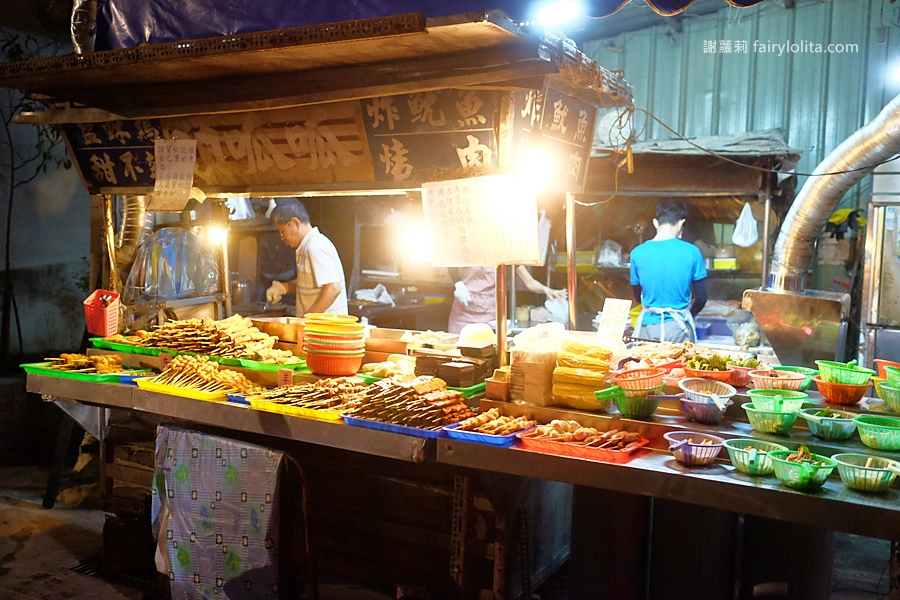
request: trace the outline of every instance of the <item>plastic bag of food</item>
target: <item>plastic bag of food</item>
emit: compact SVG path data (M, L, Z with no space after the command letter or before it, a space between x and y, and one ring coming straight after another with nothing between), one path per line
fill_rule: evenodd
M590 387L591 391L604 388L609 386L605 379L607 371L592 370L557 366L553 372L553 384L569 384Z
M622 266L622 246L616 242L608 239L603 242L597 249L597 255L596 264L600 266L605 266L618 267Z
M608 408L610 401L606 400L601 401L596 398L594 394L594 388L588 386L584 386L567 384L554 384L552 390L553 399L552 404L558 406L563 406L579 410L592 411L604 411Z
M560 323L546 323L525 330L513 338L514 345L511 351L510 398L515 403L526 403L544 406L550 402L552 383L552 373L556 365L557 352L562 341L562 334L566 331Z
M580 369L586 369L606 373L610 370L610 366L616 359L615 340L607 340L595 333L588 333L570 332L561 344L557 357L557 366ZM625 348L622 342L617 340L623 352Z
M754 322L747 322L738 326L734 331L733 336L735 343L742 347L758 346L760 342L760 330L758 325Z

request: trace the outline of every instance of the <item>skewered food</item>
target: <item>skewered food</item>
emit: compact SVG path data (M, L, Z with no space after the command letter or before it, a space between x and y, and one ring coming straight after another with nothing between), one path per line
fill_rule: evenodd
M226 392L230 391L251 392L261 389L258 385L250 381L242 374L234 370L222 368L216 363L212 362L205 356L191 356L182 355L174 357L165 370L149 380L154 383L193 390L201 392Z
M492 408L485 412L460 422L456 430L471 431L494 435L507 435L536 426L537 422L526 417L519 417L501 416L497 408Z
M575 443L589 447L617 451L624 451L640 444L641 440L640 434L615 429L605 432L601 432L592 427L584 427L579 422L572 420L553 420L550 424L539 426L535 429L536 439L545 439L549 441L568 443Z
M260 362L274 364L295 364L301 360L299 356L294 355L291 351L273 348L261 348L249 357Z
M360 405L344 411L345 415L395 424L434 430L446 425L471 417L473 414L459 391L446 389L444 381L437 377L421 376L409 381L398 381L394 379L383 379L367 387L364 399Z
M100 374L119 373L125 370L121 363L121 356L112 354L96 355L89 356L84 354L70 353L63 353L57 358L50 358L44 359L52 363L46 368L69 372L75 372L87 374Z
M278 338L261 331L252 325L252 321L239 315L234 315L229 318L217 321L207 318L169 321L152 331L140 330L136 332L136 343L142 346L224 357L250 357L262 350L271 349Z
M319 410L324 409L330 409L339 410L346 407L358 406L363 402L367 386L353 382L347 378L331 378L320 380L314 383L306 383L279 387L247 396L247 400L253 402L270 402L274 404Z

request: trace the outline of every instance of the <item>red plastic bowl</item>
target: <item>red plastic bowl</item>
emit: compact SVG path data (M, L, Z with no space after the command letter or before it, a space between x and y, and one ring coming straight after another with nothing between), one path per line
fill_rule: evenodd
M322 354L306 354L307 367L314 373L318 375L331 376L348 376L356 374L359 370L362 364L364 354L353 356L341 356Z
M364 343L342 346L329 345L325 344L321 344L305 341L303 345L304 351L319 351L332 352L361 353L365 351Z
M734 366L730 366L731 372L731 377L725 382L735 387L747 387L751 382L750 371L757 369L754 367L748 367Z
M826 382L822 380L820 376L816 375L811 379L815 382L822 397L826 403L845 405L851 405L859 402L869 388L871 384L855 385Z
M888 359L875 359L874 362L876 364L878 371L878 376L886 379L887 375L884 366L890 366L900 368L900 362L887 360Z
M623 389L634 390L646 390L656 388L663 385L663 377L667 371L663 368L644 368L628 370L615 374L612 378L613 382Z
M729 383L733 373L733 367L729 366L727 371L705 370L695 369L684 367L686 377L691 378L700 378L707 379Z

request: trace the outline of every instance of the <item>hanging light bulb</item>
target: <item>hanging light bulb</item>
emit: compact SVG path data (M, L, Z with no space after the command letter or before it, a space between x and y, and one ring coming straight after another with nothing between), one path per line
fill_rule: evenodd
M575 0L555 0L546 4L538 11L537 18L537 22L541 25L548 27L554 27L568 22L574 19L579 15L581 8L579 3Z

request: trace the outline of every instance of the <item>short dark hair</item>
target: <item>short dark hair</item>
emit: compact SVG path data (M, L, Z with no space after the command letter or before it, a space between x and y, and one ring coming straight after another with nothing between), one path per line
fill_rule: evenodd
M277 225L286 225L292 218L296 217L302 224L310 224L310 218L307 210L304 204L298 198L284 198L276 201L277 203L270 216L271 221Z
M656 218L659 224L664 224L675 225L681 220L687 218L687 207L683 202L675 200L668 200L658 204L656 210Z

